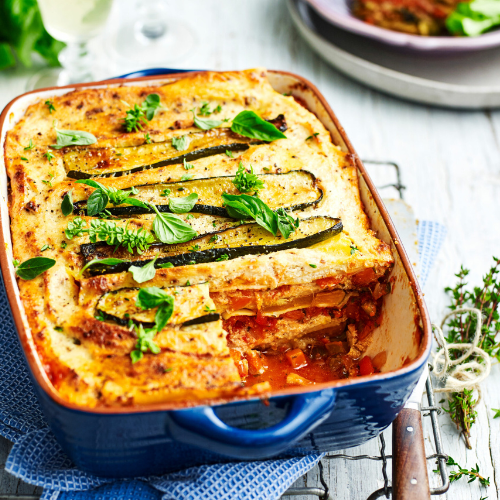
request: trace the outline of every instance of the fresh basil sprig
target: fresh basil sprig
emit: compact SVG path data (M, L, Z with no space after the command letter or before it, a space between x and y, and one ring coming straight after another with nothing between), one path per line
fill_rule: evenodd
M177 214L190 212L192 210L198 199L198 193L192 193L185 197L177 197L179 198L171 197L169 200L169 207L172 212Z
M142 324L139 324L139 326L136 326L137 340L134 350L129 353L133 364L139 361L143 358L144 352L148 352L148 348L153 354L159 354L161 351L160 347L154 342L154 338L158 332L157 332L156 328L144 328Z
M233 120L231 127L231 130L236 133L243 136L270 142L279 139L286 139L287 137L271 123L268 122L259 117L255 112L248 110L244 110L237 115Z
M199 128L203 130L209 130L215 128L219 126L223 123L221 120L217 120L200 118L200 117L195 114L196 108L192 108L194 109L190 110L193 114L194 121L194 125Z
M282 208L274 212L270 208L265 202L256 197L243 194L239 195L231 195L224 193L222 196L228 215L233 218L242 220L252 218L261 226L276 236L278 231L286 238L299 227L299 219L294 219Z
M70 190L64 197L62 202L61 205L61 209L64 216L66 216L70 215L73 211L73 206L72 191Z
M153 260L149 262L145 265L141 267L137 266L131 266L128 271L131 272L134 280L138 283L142 283L150 280L154 278L156 273L155 263L158 257L156 256Z
M160 213L155 205L150 205L156 213L157 215L154 220L153 225L153 230L159 240L166 244L175 244L190 241L199 234L189 225L175 215L166 213Z
M25 280L31 280L35 278L55 265L56 260L50 258L42 257L36 257L27 260L17 266L16 270L16 274L21 278Z
M232 181L236 188L242 193L258 193L258 191L264 188L264 182L254 173L252 165L248 173L244 167L242 162L240 162L236 175L233 181Z
M161 106L160 97L158 94L153 93L148 95L141 106L135 104L133 108L128 109L126 112L126 116L123 123L127 132L137 131L141 130L146 123L146 120L151 121L153 118L157 109Z
M57 143L50 146L55 149L60 149L64 147L70 146L81 145L90 145L96 143L97 141L96 137L92 134L84 131L70 130L62 130L57 128L55 128L57 135Z
M128 190L121 190L111 187L107 187L91 179L77 180L76 182L88 185L95 188L95 190L90 196L87 201L87 215L94 216L102 212L110 202L114 205L118 205L126 203L142 207L146 206L140 201L130 197L130 195L134 195L138 193L137 189L133 187Z
M163 290L157 287L140 288L136 301L136 305L146 310L158 307L155 317L155 327L158 333L165 327L172 315L174 308L174 298Z

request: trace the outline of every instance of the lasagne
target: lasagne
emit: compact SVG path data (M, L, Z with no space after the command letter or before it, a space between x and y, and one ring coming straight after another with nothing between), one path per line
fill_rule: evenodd
M245 396L373 373L384 367L384 352L371 359L363 354L383 316L382 299L391 289L389 274L394 261L388 245L375 237L360 200L356 168L352 158L333 144L329 133L299 98L275 92L262 69L237 72L196 73L159 86L128 86L80 89L33 104L6 137L5 157L10 183L10 211L13 252L21 297L39 357L50 381L65 400L86 407L110 406L179 401L189 404Z

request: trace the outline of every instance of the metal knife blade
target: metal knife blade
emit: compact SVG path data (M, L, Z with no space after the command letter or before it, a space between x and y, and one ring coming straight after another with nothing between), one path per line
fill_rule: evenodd
M426 364L422 373L418 381L416 386L412 392L404 407L414 409L420 410L421 406L422 397L424 390L425 384L429 374L428 365Z

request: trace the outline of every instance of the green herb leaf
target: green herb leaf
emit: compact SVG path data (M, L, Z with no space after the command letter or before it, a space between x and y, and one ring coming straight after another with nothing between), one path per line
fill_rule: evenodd
M305 139L306 141L312 139L314 137L318 136L319 134L319 132L318 132L314 133L315 134L309 136Z
M185 174L187 175L183 175L180 180L183 181L191 180L193 178L193 174ZM185 188L180 188L177 190L183 191L184 189Z
M318 265L309 263L309 266L312 268L316 269L318 267L316 266Z
M500 8L497 0L474 0L471 2L463 2L457 4L454 11L450 14L446 20L446 27L452 34L466 36L477 36L481 34L495 26L500 25Z
M144 137L145 140L147 144L151 144L152 141L151 140L149 133L146 133Z
M254 173L253 168L250 164L250 172L247 172L244 167L242 162L240 162L236 175L233 181L232 181L236 188L242 193L258 193L258 191L264 188L264 182Z
M188 251L191 252L197 252L202 248L197 244L195 245L194 245L188 248Z
M234 158L233 154L230 150L226 150L225 153L228 157L233 158Z
M178 151L183 151L187 149L188 147L189 140L187 135L182 136L178 137L173 137L172 140L172 146Z
M153 223L153 229L158 239L164 243L169 244L175 244L189 241L197 236L197 232L189 225L176 216L171 214L165 213L161 214L156 210L157 214Z
M216 309L214 308L209 307L211 306L205 305L204 310L205 312L210 313L208 314L215 313L216 311Z
M194 125L199 128L203 130L209 130L217 127L221 125L223 121L217 120L205 119L198 117L195 113L195 108L190 111L193 113Z
M187 163L185 157L183 160L183 166L185 170L189 170L194 168L194 165L192 164Z
M135 304L143 309L150 309L158 307L155 317L155 327L158 332L162 330L165 327L173 312L174 304L174 298L163 290L157 287L151 287L147 288L142 288L139 292Z
M134 280L138 283L142 283L150 280L154 278L156 273L155 263L158 257L155 258L142 267L134 266L130 266L129 270L132 274Z
M243 194L239 195L231 195L224 193L222 196L224 203L230 217L237 219L245 219L252 218L260 225L276 236L278 228L278 222L275 214L263 201L258 198Z
M359 251L359 249L354 245L350 245L350 255L352 255L357 251Z
M217 257L216 261L225 261L229 260L229 255L227 254L223 254L218 258Z
M13 262L14 267L18 267L20 263L17 259L13 259L12 264Z
M48 107L49 113L50 114L52 114L53 111L56 111L56 108L54 106L52 101L50 100L46 100L44 104Z
M174 266L171 262L167 262L165 263L160 264L156 267L161 268L173 268Z
M158 345L154 342L154 338L158 331L154 328L144 328L142 324L138 324L140 325L136 327L137 339L136 348L130 355L133 364L139 361L143 358L144 352L150 350L153 354L157 354L161 352L161 350Z
M127 132L142 130L144 124L146 124L146 119L144 110L136 104L135 104L133 108L126 110L126 116L124 119L124 126Z
M43 257L36 257L27 260L19 265L16 269L16 274L21 278L25 280L31 280L35 278L41 274L54 266L56 262L54 259Z
M50 146L56 149L60 149L64 147L70 146L81 145L90 145L96 143L97 141L96 137L92 134L84 131L66 130L62 130L55 128L57 135L57 143Z
M45 156L49 162L50 165L51 163L51 162L55 157L55 156L49 148L46 153L43 154L44 158Z
M114 258L107 258L103 259L94 259L87 263L80 271L79 275L82 275L85 270L90 267L96 264L102 265L106 265L110 266L120 264L124 262L122 259Z
M73 213L73 207L72 190L70 190L64 197L62 202L61 205L61 209L64 216L67 216Z
M253 111L246 110L241 112L234 118L231 126L231 130L236 133L243 136L270 142L279 139L286 139L286 136L273 125L273 124L266 121L261 118Z
M43 252L51 248L50 245L46 244L45 244L41 247L40 251Z
M93 216L97 215L105 209L109 202L109 198L105 190L100 189L96 189L90 196L87 201L87 216Z
M24 161L28 162L29 161L28 158L24 157L20 157L22 161Z
M171 194L171 190L167 188L163 190L160 194L160 196L165 197L169 196Z
M275 211L275 215L277 220L278 229L285 238L286 240L299 226L299 218L295 219L284 210L286 209L280 208Z
M198 199L198 193L192 193L185 197L178 197L180 198L171 197L169 200L169 207L172 212L177 214L181 213L185 213L191 211L196 203Z
M495 418L493 419L500 418L500 409L496 409L492 408L492 411L496 412L494 413L496 414L492 417Z
M29 145L25 147L24 146L24 151L32 150L34 147L34 145L32 139L29 140Z

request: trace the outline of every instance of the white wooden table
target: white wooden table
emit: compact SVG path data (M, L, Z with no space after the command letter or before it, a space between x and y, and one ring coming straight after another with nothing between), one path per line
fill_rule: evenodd
M402 169L402 181L407 187L405 195L419 219L435 220L447 226L448 236L426 287L426 298L433 320L438 321L445 311L447 299L443 291L444 286L454 284L454 275L462 264L472 269L470 282L477 284L489 266L492 254L500 255L500 112L479 111L471 112L452 111L416 105L383 95L351 81L328 66L304 44L292 25L283 0L186 0L171 2L173 17L183 19L194 28L200 41L196 50L186 59L176 63L175 67L224 70L262 66L296 72L311 80L325 95L362 158L396 161ZM467 451L447 415L440 416L445 449L459 464L470 467L478 463L483 474L490 477L491 487L481 490L476 482L469 485L463 480L453 484L446 498L457 500L481 499L498 500L500 495L500 419L494 420L491 408L500 408L500 369L495 365L492 375L484 385L477 423L472 428L472 450ZM380 464L366 461L354 462L324 461L326 477L335 498L351 500L364 499L383 484ZM34 70L16 69L0 72L0 108L24 90L27 79ZM0 442L0 496L7 493L30 494L40 491L9 476L3 470L9 444L4 440ZM347 451L351 454L378 454L378 440ZM319 486L317 467L297 482L296 486ZM119 0L121 15L130 15L131 1ZM107 66L108 76L133 68ZM432 450L430 428L425 428L429 454ZM390 430L384 433L390 445ZM430 471L431 476L438 485L436 476Z

